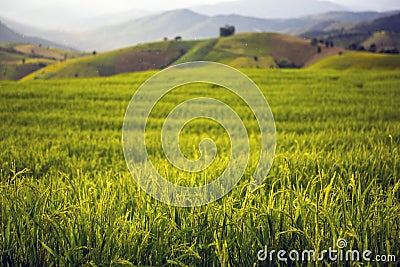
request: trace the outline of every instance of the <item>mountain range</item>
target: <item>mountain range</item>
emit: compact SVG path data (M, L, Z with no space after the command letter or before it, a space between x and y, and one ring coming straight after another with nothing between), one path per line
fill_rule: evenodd
M196 6L191 8L194 11L203 14L213 16L223 14L227 15L234 14L238 14L244 16L263 18L273 18L282 19L300 17L319 13L323 13L333 11L349 11L349 8L329 1L309 0L296 1L290 0L281 0L278 2L274 0L239 0L237 1L230 1L212 4Z
M304 33L300 36L310 39L314 38L319 39L333 41L336 45L354 50L369 50L372 52L382 52L397 53L400 48L400 12L377 19L357 24L350 27L344 28L336 27L332 27L336 22L327 23L322 27L319 28L315 27Z
M334 30L353 27L358 23L373 20L391 15L394 12L358 12L342 11L285 19L272 19L258 18L239 15L203 15L188 9L179 9L150 15L120 23L87 30L75 31L45 30L30 26L5 18L0 18L11 29L25 36L36 36L59 44L63 47L72 47L76 49L87 51L107 51L147 42L161 40L165 38L170 39L180 36L184 39L201 39L217 37L219 33L219 28L226 24L235 25L237 33L248 32L276 32L297 35L318 31Z
M63 49L68 49L67 47L58 43L54 42L48 40L43 38L35 37L30 36L19 33L11 29L4 24L0 21L0 43L27 43L39 45L57 47Z

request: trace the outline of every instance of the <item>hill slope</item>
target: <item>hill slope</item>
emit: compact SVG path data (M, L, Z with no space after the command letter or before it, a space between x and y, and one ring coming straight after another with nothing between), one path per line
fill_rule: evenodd
M300 68L315 57L321 56L322 52L326 57L338 51L333 48L323 48L320 54L316 45L311 45L309 40L305 40L297 37L274 33L245 33L228 37L194 41L164 41L140 45L63 62L46 68L30 75L25 79L36 79L78 77L108 76L120 73L164 68L170 65L189 61L202 60L220 62L236 67L265 68L282 68L289 67Z
M394 32L378 31L374 33L360 45L365 46L363 47L368 48L375 44L377 48L375 49L379 52L380 51L393 51L400 48L400 32Z
M309 67L309 69L335 69L339 70L356 69L361 69L392 70L400 70L400 55L375 54L371 53L361 52L348 52L341 55L335 55L321 60L314 64Z
M0 43L0 80L18 80L27 75L37 70L60 61L64 61L65 59L78 58L87 54L69 50L63 50L48 46L20 43L7 43L9 44Z

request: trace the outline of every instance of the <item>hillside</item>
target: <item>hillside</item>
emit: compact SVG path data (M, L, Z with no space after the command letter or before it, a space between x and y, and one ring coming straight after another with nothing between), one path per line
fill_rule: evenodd
M29 75L26 79L39 79L56 78L108 76L121 73L157 69L161 69L173 64L197 60L214 61L241 68L301 68L316 57L327 56L337 53L337 49L323 47L319 54L317 46L311 45L309 40L305 40L297 37L274 33L245 33L227 37L195 41L163 41L145 44L104 53L89 56L56 64Z
M394 32L378 31L376 32L375 32L367 39L361 44L363 47L368 48L375 44L377 48L376 48L378 52L381 51L389 51L400 48L400 32Z
M62 61L83 56L87 54L71 50L63 50L48 46L20 43L0 43L0 80L18 80L31 73L54 63Z
M86 54L69 49L65 46L47 40L42 38L31 37L26 35L21 34L11 29L0 21L0 80L18 80L27 75L42 68L59 61L62 61L68 58L73 58L81 56Z
M400 70L400 55L392 55L372 53L362 52L348 52L341 55L335 55L321 60L310 66L309 69L334 69L338 70L359 69L387 70Z

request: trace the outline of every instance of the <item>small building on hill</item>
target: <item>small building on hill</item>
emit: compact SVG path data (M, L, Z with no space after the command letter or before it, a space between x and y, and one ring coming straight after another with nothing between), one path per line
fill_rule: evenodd
M235 27L231 25L227 25L225 26L220 28L220 37L224 37L234 35L235 33Z

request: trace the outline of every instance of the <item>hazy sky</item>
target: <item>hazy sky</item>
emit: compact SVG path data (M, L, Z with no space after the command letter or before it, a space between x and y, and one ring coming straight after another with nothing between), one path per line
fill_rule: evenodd
M14 12L20 9L32 8L33 10L55 8L64 8L67 10L74 10L78 13L89 13L96 14L117 12L122 11L126 11L129 9L163 10L187 7L204 3L209 4L221 2L230 0L154 0L82 0L0 0L0 13Z
M9 13L14 13L21 9L30 9L34 10L58 8L63 8L66 10L74 10L78 13L91 13L93 14L108 13L119 11L124 11L135 8L152 10L157 9L161 10L179 8L202 4L209 4L233 0L0 0L0 14ZM369 9L384 10L400 8L400 0L329 0L332 2L348 6L358 7L358 9Z
M89 18L97 15L127 11L133 9L143 9L155 12L165 10L188 7L196 5L209 4L233 0L0 0L0 16L4 16L21 22L36 25L40 24L49 26L49 21L53 22L53 26L62 25L62 21L68 21L85 18ZM358 10L375 10L382 11L387 10L400 9L400 0L331 0L331 2L337 3Z
M344 6L351 7L357 10L372 10L383 11L400 9L400 0L377 0L373 1L369 0L332 0L329 2L333 2Z

